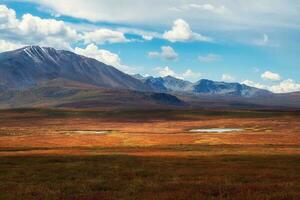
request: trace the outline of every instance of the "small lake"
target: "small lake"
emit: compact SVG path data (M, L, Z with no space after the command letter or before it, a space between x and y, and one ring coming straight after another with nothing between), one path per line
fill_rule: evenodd
M197 133L219 133L234 132L240 132L245 130L241 128L208 128L204 129L204 128L202 129L193 129L188 132Z

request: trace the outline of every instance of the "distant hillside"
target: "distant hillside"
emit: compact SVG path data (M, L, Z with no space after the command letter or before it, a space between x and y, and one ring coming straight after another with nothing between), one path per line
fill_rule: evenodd
M22 90L8 90L0 93L0 109L9 108L19 108L42 107L67 108L90 109L96 109L131 108L143 109L152 108L165 108L177 106L184 106L185 104L181 99L169 94L149 92L143 92L130 90L108 89L104 89L69 81L59 79L46 83L41 84L43 85Z

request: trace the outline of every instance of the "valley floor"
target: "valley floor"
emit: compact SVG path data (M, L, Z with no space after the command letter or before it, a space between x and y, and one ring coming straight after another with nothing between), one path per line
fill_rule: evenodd
M125 111L75 111L28 109L21 110L6 110L0 111L0 199L238 199L249 200L257 199L261 200L274 199L300 199L300 113L296 112L272 111L233 111L181 110ZM191 133L189 130L198 128L241 128L245 131L228 133Z

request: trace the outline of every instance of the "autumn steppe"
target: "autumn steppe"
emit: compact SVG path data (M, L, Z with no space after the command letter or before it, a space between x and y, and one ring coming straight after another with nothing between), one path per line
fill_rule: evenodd
M0 110L0 199L141 199L202 199L285 200L300 199L300 112L296 111L203 110L132 110L97 111L32 109ZM192 133L188 131L196 128L243 128L245 131L225 133Z

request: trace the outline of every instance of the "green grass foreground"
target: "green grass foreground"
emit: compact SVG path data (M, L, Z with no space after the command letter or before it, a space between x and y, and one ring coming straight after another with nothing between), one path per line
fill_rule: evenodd
M252 200L300 200L300 155L268 155L264 156L254 155L186 157L143 157L112 155L105 156L37 156L15 157L0 157L0 199L6 200L17 199L29 200L80 199L92 200L97 199L176 199L192 199L227 200L231 199Z

